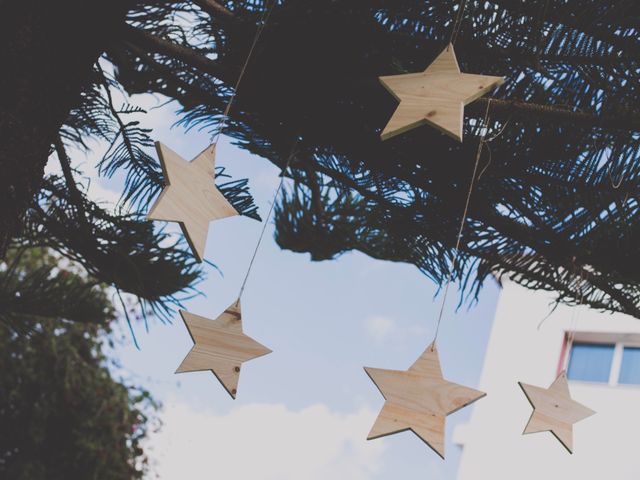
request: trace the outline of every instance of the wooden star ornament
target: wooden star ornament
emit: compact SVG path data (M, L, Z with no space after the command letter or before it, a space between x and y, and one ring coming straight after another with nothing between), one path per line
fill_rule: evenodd
M594 415L596 412L575 401L571 398L565 370L556 379L548 389L530 385L518 382L534 410L522 434L550 431L570 453L573 453L573 425L579 421Z
M237 215L239 214L215 186L215 146L208 147L191 161L187 161L163 144L156 142L156 147L164 175L166 186L148 213L148 219L179 222L182 230L195 256L200 263L203 259L210 221Z
M407 371L365 368L366 372L385 398L385 403L368 436L368 440L408 430L412 431L440 456L444 459L445 417L485 396L485 393L447 381L443 378L436 346L432 343Z
M241 366L243 362L271 353L271 350L262 345L243 333L240 300L237 300L223 312L220 316L213 320L181 310L180 314L194 342L194 346L177 369L176 373L211 370L233 399L236 397Z
M398 107L381 134L382 141L424 124L428 124L457 140L462 142L463 128L464 106L479 98L504 82L503 77L461 73L455 54L453 45L449 45L424 72L380 77L381 84L400 102Z

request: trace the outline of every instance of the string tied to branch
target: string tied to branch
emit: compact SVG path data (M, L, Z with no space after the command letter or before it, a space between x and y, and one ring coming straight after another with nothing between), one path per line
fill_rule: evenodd
M481 133L475 159L473 171L466 197L465 204L457 234L453 257L447 273L447 277L442 300L436 324L433 342L431 344L431 349L435 348L436 341L439 333L450 285L456 268L459 255L461 240L470 204L472 194L476 180L480 160L488 129L490 114L491 99L488 100L481 129Z

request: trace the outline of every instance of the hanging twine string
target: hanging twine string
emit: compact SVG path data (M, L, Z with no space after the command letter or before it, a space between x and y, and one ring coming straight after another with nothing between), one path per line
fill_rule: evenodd
M243 294L253 266L258 252L260 248L270 218L273 212L276 202L284 184L285 174L289 167L292 160L296 154L297 141L296 141L288 158L284 168L280 174L280 180L275 192L268 212L263 222L262 228L250 261L238 295L238 302L239 302Z
M265 27L269 19L273 9L278 0L272 0L271 3L266 4L266 7L260 19L259 25L247 56L236 82L231 96L223 113L223 117L220 125L217 130L213 133L210 139L210 143L212 147L216 146L220 137L227 125L230 112L238 90L256 46Z
M448 45L454 45L458 35L460 28L461 23L466 6L467 3L466 0L460 0L458 7L458 11L455 18L451 34Z
M484 144L487 149L488 155L489 157L487 162L477 177L478 182L482 177L491 164L492 160L492 151L490 147L490 143L492 142L502 135L502 134L511 121L511 118L509 118L495 135L488 139L484 141Z
M462 235L466 221L468 211L481 155L488 127L491 99L488 100L483 123L484 132L481 135L478 147L473 171L469 187L466 198L465 206L459 226L452 262L447 274L447 279L438 317L433 341L432 344L432 349L434 348L439 332L440 327L442 320L449 289L457 263Z
M265 0L266 7L261 16L257 30L242 68L234 86L233 91L224 111L220 125L210 138L210 146L213 150L217 145L219 139L227 125L230 112L237 94L239 88L247 69L257 44L268 22L274 7L278 0ZM293 151L280 175L280 181L273 198L270 208L264 221L263 226L240 289L238 297L238 303L243 293L256 257L261 244L278 196L283 186L285 173L293 156Z

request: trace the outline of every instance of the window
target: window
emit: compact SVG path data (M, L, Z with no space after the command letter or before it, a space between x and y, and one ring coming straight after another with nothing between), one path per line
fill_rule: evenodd
M611 344L574 343L570 353L569 365L567 374L568 378L573 380L608 383L609 381L615 346Z
M600 383L612 385L640 385L640 336L608 334L582 333L573 344L566 358L567 376L570 380Z
M618 382L621 384L640 384L640 348L636 347L624 347L620 372Z

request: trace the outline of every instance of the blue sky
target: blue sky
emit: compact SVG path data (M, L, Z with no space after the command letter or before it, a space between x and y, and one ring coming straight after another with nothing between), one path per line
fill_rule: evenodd
M384 399L363 371L363 366L406 369L431 342L441 297L434 298L436 287L413 266L375 260L356 252L322 263L311 262L308 255L279 250L273 239L273 227L270 223L243 296L243 317L245 332L275 352L244 364L236 402L232 400L211 373L173 373L193 344L177 313L171 326L153 322L148 334L141 325L136 325L140 351L127 339L113 353L131 380L148 388L163 405L160 415L165 427L151 435L148 446L156 474L164 480L221 478L269 480L362 479L454 479L460 450L450 442L453 427L469 418L470 407L448 417L446 462L442 460L410 432L366 442L367 434ZM199 286L204 294L186 303L189 312L214 318L235 300L262 225L241 216L212 223L205 255L223 272L208 267L208 280ZM476 387L499 289L489 280L476 307L454 312L458 294L451 290L438 341L443 371L448 380ZM216 162L235 178L247 178L261 214L265 216L278 182L278 171L268 160L249 155L221 137ZM208 145L208 135L174 127L176 106L171 104L153 109L143 119L143 125L154 129L153 137L189 159ZM98 147L91 155L75 154L74 160L92 180L92 196L110 201L118 198L121 182L95 178L94 167L102 150ZM134 101L148 108L163 103L161 98L140 95Z

